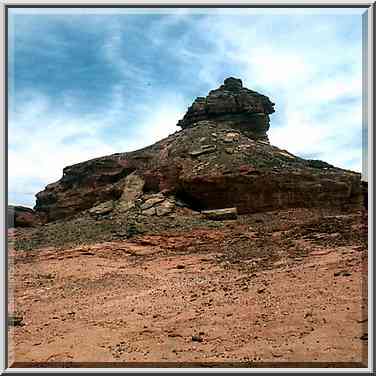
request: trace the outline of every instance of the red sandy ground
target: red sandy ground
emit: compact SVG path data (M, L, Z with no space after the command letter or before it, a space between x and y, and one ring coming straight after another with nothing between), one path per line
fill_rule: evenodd
M161 365L216 364L223 367L227 362L239 363L239 366L256 366L270 362L271 366L284 363L285 368L294 363L311 363L350 362L357 366L367 367L367 341L364 336L367 332L367 249L360 245L332 246L317 246L304 239L295 238L307 251L303 257L294 257L281 250L281 257L267 269L257 267L258 258L243 261L236 265L219 259L227 250L220 247L221 241L239 237L239 232L246 236L248 232L235 221L226 229L194 229L188 233L169 233L139 236L125 241L117 241L63 250L48 248L24 252L10 250L10 296L14 298L9 307L23 314L25 326L9 327L10 349L10 365L17 366L17 362L47 362L52 365L56 362L126 362L118 367L141 363L150 368L153 361ZM281 235L281 230L270 235L277 240ZM192 336L200 336L203 342L193 341ZM340 271L346 271L348 275L334 275ZM251 273L247 265L253 266Z

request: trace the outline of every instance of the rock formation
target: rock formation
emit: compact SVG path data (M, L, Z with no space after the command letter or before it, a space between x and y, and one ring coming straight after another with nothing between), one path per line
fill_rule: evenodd
M197 98L179 124L183 129L146 148L131 153L120 153L83 162L64 168L62 177L58 182L48 185L44 191L38 193L35 210L44 221L51 221L62 218L68 218L90 208L93 215L105 214L113 210L122 216L133 210L137 210L143 215L168 215L174 211L174 206L180 201L199 211L229 208L235 208L239 214L293 207L327 207L359 204L362 195L360 174L337 168L321 161L305 160L269 144L266 133L269 127L269 114L274 113L273 104L267 97L243 87L240 79L228 78L219 89L211 91L206 98Z
M21 206L17 206L9 205L8 208L8 228L19 227L31 227L40 224L40 221L37 214L35 213L33 209Z
M217 89L211 91L207 97L198 97L189 108L183 119L177 123L184 129L200 125L202 121L212 121L216 124L224 124L237 130L254 139L262 139L268 141L266 132L269 130L269 114L275 112L273 103L267 97L256 92L243 87L240 79L231 77L224 80L224 84Z

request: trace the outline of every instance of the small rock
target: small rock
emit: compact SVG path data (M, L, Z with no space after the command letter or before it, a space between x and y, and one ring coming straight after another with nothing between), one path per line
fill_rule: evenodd
M182 335L178 333L170 333L169 332L168 337L174 338L178 337L182 337Z
M95 253L88 251L84 251L80 253L82 254L80 255L94 256L95 254Z
M356 320L358 324L359 323L364 323L368 321L368 318L364 318L366 319L358 319Z
M178 269L183 269L186 267L184 265L180 265L180 264L175 267Z
M214 147L215 146L208 144L204 144L206 145L201 145L201 147L203 150L208 149L210 149Z
M223 139L224 142L228 143L236 141L238 141L240 136L239 133L231 132L230 132L226 134Z
M360 338L361 340L365 340L368 341L368 333L364 333Z
M266 289L267 288L261 288L257 290L257 293L264 293Z
M104 215L110 213L114 208L114 203L111 199L111 201L104 202L94 207L89 210L89 213L94 216L100 215Z
M176 199L175 201L175 205L179 207L186 207L189 205L187 204L183 201L179 199Z
M201 212L207 219L216 220L221 220L236 219L237 217L237 208L223 208L225 209L220 209L201 211Z
M351 272L345 271L343 273L342 271L342 276L350 276L353 274Z
M193 337L192 335L192 341L199 342L203 342L203 338L202 337L198 335L194 335Z
M283 354L277 352L273 352L272 354L274 358L275 357L278 358L283 356Z
M210 148L195 150L194 150L190 152L189 153L190 156L194 157L201 156L199 155L210 153L216 151L216 146L211 146Z
M8 317L8 325L11 326L23 326L23 317L19 315L11 314Z
M144 232L142 225L138 223L133 223L131 222L127 224L126 233L126 237L129 238Z
M175 207L174 203L167 200L156 207L156 212L157 216L163 216L171 213L174 211Z
M166 199L162 196L160 195L156 195L148 199L141 205L141 209L144 211L150 208L159 203L163 202Z
M142 214L150 216L152 216L156 214L156 209L153 207L150 208L142 211Z
M338 272L334 272L334 276L336 277L341 275L341 271L336 271Z

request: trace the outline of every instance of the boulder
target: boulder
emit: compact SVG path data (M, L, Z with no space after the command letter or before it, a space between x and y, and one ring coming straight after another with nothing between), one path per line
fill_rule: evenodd
M200 149L189 152L189 155L193 157L197 157L201 155L211 153L215 151L216 150L216 146L208 146L204 147L201 147Z
M151 216L156 215L156 208L152 207L149 208L144 210L142 210L142 214L147 216Z
M223 138L223 141L227 143L230 143L235 142L239 140L239 133L229 132L228 134L227 132Z
M161 194L157 194L155 195L149 196L141 206L142 211L143 210L146 210L164 201L165 201L166 198L162 195Z
M166 200L158 205L156 208L156 215L159 216L164 216L172 213L175 209L175 204L169 200Z
M99 216L108 214L113 211L114 207L114 201L108 201L95 206L89 210L89 213L93 216Z
M9 205L8 208L7 221L8 219L8 228L19 227L32 227L37 225L41 223L41 219L38 216L33 209L27 207L21 206L17 206Z
M225 209L221 209L211 210L201 211L201 214L206 218L212 220L227 220L236 219L237 217L237 208L223 208Z

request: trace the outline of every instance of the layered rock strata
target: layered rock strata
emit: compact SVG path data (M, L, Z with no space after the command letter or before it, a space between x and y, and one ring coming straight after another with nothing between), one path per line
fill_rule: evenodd
M270 101L268 97L243 87L241 80L231 77L224 80L224 84L217 89L210 91L207 97L198 97L189 108L183 119L177 123L184 129L193 127L198 125L203 121L212 121L218 124L224 124L242 132L251 138L258 139L268 140L266 132L268 131L270 121L269 114L275 112L274 107L275 104Z
M71 217L87 209L93 209L94 214L113 209L124 215L135 207L146 215L168 215L173 212L173 204L180 201L197 211L228 208L235 208L240 214L294 207L325 207L357 205L362 201L360 174L337 168L321 161L303 159L269 144L266 134L269 124L269 114L274 111L273 104L267 97L242 87L240 79L228 78L220 88L209 93L205 100L197 99L179 123L183 129L146 148L128 153L120 153L83 162L64 168L62 177L58 182L48 185L45 190L37 194L36 212L45 221ZM255 114L260 118L260 122L253 122Z

